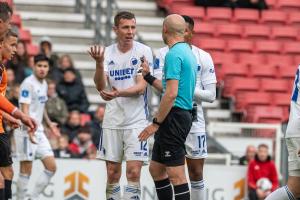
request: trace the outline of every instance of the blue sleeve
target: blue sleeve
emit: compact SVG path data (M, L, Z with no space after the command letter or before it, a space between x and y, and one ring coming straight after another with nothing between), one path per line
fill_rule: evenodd
M165 79L168 80L180 80L180 76L182 68L182 61L180 57L172 53L168 53L166 56L165 61Z

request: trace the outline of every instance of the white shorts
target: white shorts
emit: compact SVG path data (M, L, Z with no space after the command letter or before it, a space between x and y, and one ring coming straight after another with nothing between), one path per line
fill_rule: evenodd
M138 138L139 134L145 129L143 128L139 128L135 129L127 129L123 130L115 129L103 129L99 144L98 155L97 157L102 160L117 162L121 163L122 160L129 161L141 161L146 162L148 161L149 153L148 142L146 141L141 142Z
M300 177L300 158L298 154L298 153L300 149L300 137L295 137L291 138L287 138L285 139L288 151L288 163L289 175L292 176L296 176Z
M186 157L192 159L203 159L207 157L208 156L207 151L206 133L205 132L201 132L195 133L190 132L187 137L185 144L186 152Z
M35 159L39 159L43 160L45 158L49 156L54 156L54 154L50 144L48 140L43 131L37 131L35 134L35 139L37 143L38 144L32 144L26 132L18 130L16 130L14 134L16 145L16 155L18 160L21 161L32 161Z

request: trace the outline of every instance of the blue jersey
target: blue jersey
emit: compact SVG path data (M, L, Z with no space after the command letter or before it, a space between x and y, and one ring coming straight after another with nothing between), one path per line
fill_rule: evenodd
M197 66L197 62L195 57L190 46L186 43L178 43L171 47L165 58L164 69L164 76L162 80L164 92L166 88L166 81L171 80L178 80L178 92L177 96L175 100L174 106L187 110L191 110L193 106L193 99L196 82Z

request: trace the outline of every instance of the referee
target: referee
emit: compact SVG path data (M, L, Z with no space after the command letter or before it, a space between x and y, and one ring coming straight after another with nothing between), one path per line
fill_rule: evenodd
M185 147L184 143L192 125L192 117L191 112L193 105L193 97L196 81L197 63L195 58L189 45L184 42L184 37L186 26L184 19L180 15L174 14L166 17L163 24L162 36L165 43L170 49L165 58L163 74L163 95L157 115L153 118L153 123L143 130L139 137L140 140L145 140L150 136L155 133L155 140L153 150L152 160L150 164L150 171L155 183L157 194L159 200L173 200L173 193L172 186L173 184L175 200L190 200L190 193L185 174ZM149 77L148 82L154 81L155 77Z

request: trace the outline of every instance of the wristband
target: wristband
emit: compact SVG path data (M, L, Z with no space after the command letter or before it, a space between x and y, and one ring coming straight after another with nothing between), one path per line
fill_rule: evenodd
M150 74L150 72L149 72L143 77L145 81L151 85L153 84L153 82L157 79L155 77Z

